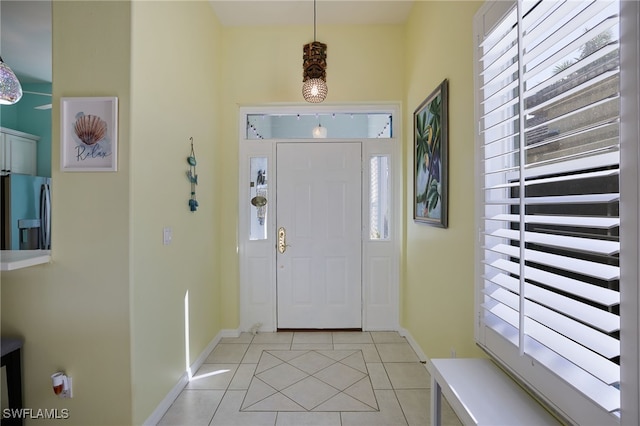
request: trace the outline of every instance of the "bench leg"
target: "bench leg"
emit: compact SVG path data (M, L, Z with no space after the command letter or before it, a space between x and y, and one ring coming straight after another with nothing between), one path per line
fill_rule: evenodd
M441 398L442 394L440 386L432 375L431 384L431 426L441 426Z
M21 359L21 350L19 349L9 353L2 357L2 363L6 368L8 405L10 409L23 409L22 394ZM11 417L2 420L2 425L22 425L24 420L20 417Z

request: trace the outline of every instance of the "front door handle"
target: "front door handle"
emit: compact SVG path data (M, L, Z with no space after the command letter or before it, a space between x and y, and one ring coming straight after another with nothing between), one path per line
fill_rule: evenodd
M286 244L286 230L283 226L278 229L278 239L277 248L280 254L284 254L286 250L287 246L288 248L290 246Z

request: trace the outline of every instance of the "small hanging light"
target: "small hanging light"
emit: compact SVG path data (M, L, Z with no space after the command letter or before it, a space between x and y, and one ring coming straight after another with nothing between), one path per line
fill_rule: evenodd
M328 91L326 83L326 55L327 45L316 41L316 0L314 0L314 40L313 42L303 46L303 82L302 93L305 100L312 103L319 103L325 100Z
M318 126L313 128L312 132L313 138L326 138L327 136L327 129L326 127L322 127L319 123Z
M11 105L16 103L22 98L22 88L20 83L16 76L9 66L5 64L0 56L0 104L5 105Z

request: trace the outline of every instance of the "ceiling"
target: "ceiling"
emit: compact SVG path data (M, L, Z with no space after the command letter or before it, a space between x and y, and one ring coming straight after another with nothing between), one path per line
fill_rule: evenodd
M51 32L51 0L41 1L17 0L0 0L0 54L5 62L14 72L22 83L42 83L51 82L52 71Z
M40 83L52 81L51 27L51 0L0 0L0 53L6 64L10 66L22 83ZM223 26L290 25L313 25L313 2L309 0L286 0L282 1L262 0L208 0ZM325 24L394 24L406 22L414 0L317 0L316 11L318 26Z
M313 0L283 0L279 1L267 0L209 0L221 23L225 26L287 25L313 25ZM317 25L328 24L393 24L404 23L408 18L410 10L414 0L317 0L316 10L317 20Z

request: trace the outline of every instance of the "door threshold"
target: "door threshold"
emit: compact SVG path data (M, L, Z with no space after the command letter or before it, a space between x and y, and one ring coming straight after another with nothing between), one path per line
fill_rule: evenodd
M362 328L277 328L277 332L362 332Z

